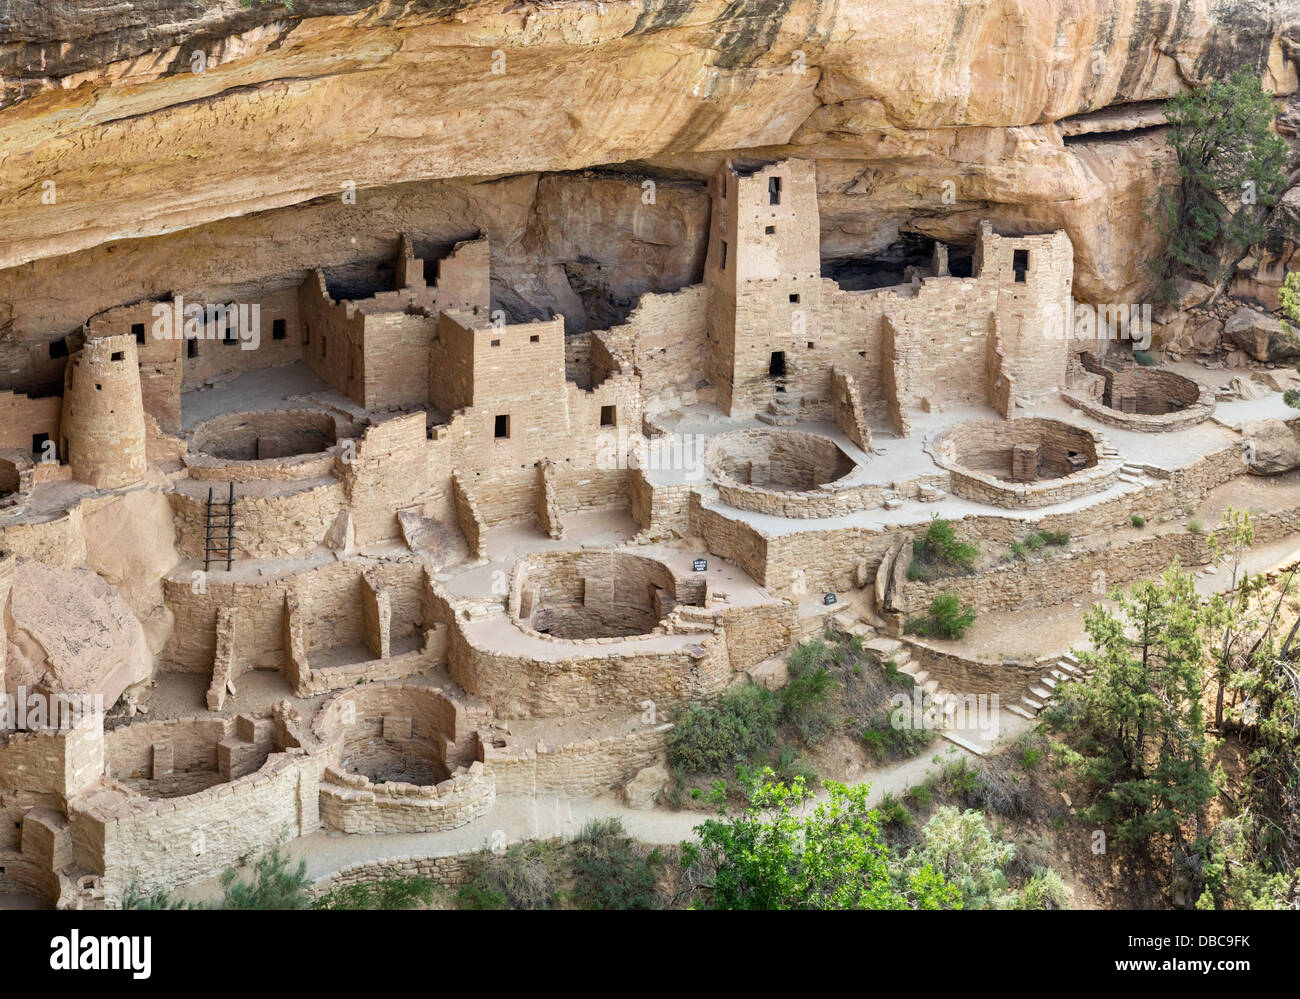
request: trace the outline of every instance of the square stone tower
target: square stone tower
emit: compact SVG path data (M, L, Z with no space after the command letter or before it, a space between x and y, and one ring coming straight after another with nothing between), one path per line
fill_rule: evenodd
M788 160L752 168L733 161L723 165L711 182L713 207L705 274L708 296L707 378L717 387L718 405L732 416L753 413L774 401L797 405L807 396L821 400L829 393L825 359L809 352L808 345L819 338L821 318L820 238L815 169L812 161Z

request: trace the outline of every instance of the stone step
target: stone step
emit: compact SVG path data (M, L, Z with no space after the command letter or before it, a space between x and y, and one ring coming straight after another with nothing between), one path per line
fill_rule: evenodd
M1057 685L1057 681L1051 675L1040 677L1039 685L1046 688L1049 690L1054 690Z
M1079 665L1079 659L1071 653L1068 652L1061 655L1060 658L1061 663L1077 666Z
M793 415L781 415L765 412L760 412L755 416L759 421L769 425L780 426L793 426L797 425L798 421L797 417Z
M1051 690L1040 687L1031 687L1030 692L1032 695L1045 701L1050 700L1052 694Z
M894 655L899 649L903 648L903 643L899 640L886 637L878 637L864 644L864 649L880 657L885 662Z
M1060 669L1066 673L1076 677L1083 675L1083 670L1078 666L1063 662L1059 663Z
M953 732L946 731L942 733L943 738L964 749L978 756L984 756L986 752L985 748Z
M909 675L911 675L916 685L924 687L929 678L928 671L922 669Z
M1031 697L1026 696L1021 698L1021 704L1026 705L1036 713L1044 707L1043 703Z
M1129 464L1125 464L1121 466L1121 472L1134 476L1145 476L1145 469L1140 466Z
M1034 720L1037 716L1018 705L1013 704L1008 707L1008 710L1016 715L1029 720Z
M939 684L937 680L926 680L923 685L923 690L927 693L933 696L939 689Z

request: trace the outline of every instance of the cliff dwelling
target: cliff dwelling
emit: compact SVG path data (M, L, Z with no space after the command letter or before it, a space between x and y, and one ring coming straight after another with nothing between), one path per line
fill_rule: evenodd
M1277 190L1216 282L1169 275L1154 309L1151 261L1174 260L1142 207L1175 180L1167 101L1217 80L1216 65L1247 65L1288 163L1297 132L1296 11L1188 13L1214 30L1123 22L1093 83L1078 85L1100 14L1017 10L1005 49L985 52L999 12L847 8L629 10L617 4L402 10L310 3L216 8L181 31L134 4L84 38L20 2L28 27L0 48L0 186L0 489L0 908L119 909L152 897L212 902L276 847L304 863L303 899L339 901L409 876L431 883L423 908L521 907L500 865L611 843L654 876L597 878L673 909L719 901L719 883L679 864L681 843L701 837L714 785L734 817L763 799L744 780L774 779L824 800L863 785L897 864L935 846L923 830L975 810L1022 846L991 881L1043 908L1135 905L1174 846L1149 847L1143 881L1085 872L1084 791L1104 801L1104 782L1035 765L1073 765L1058 729L1123 698L1076 698L1119 660L1096 624L1154 578L1185 572L1187 606L1280 589L1278 621L1293 621L1288 575L1300 559L1300 357L1295 186ZM1259 698L1227 684L1200 731L1251 747ZM584 907L582 873L551 874L540 907ZM62 724L35 707L62 696L96 706ZM1178 884L1160 903L1189 908L1216 886ZM1233 676L1273 638L1243 647L1220 642ZM184 134L192 129L244 166L241 178ZM203 72L162 68L193 48L207 55ZM1276 638L1267 614L1238 630Z

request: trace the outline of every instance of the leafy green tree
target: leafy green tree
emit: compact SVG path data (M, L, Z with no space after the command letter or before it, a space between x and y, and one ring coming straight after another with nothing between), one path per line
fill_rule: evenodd
M1139 582L1128 595L1116 589L1110 595L1117 612L1097 603L1086 614L1085 625L1095 651L1080 652L1080 659L1097 670L1088 682L1066 686L1059 716L1075 718L1082 739L1073 761L1100 792L1084 813L1089 820L1113 825L1121 842L1144 843L1154 836L1164 836L1185 853L1188 842L1201 838L1206 806L1216 793L1217 775L1209 768L1212 744L1206 734L1201 700L1205 669L1205 618L1191 576L1176 564L1159 579Z
M788 786L775 780L769 769L749 790L747 807L738 814L726 811L722 784L715 787L715 800L723 806L720 819L711 819L696 828L700 841L683 843L683 866L694 881L696 907L716 909L803 910L840 909L939 909L960 907L960 894L929 865L906 869L892 862L880 832L879 815L865 805L870 786L826 783L830 799L809 809L802 808L811 795L801 777Z
M1286 143L1271 128L1276 113L1271 95L1262 89L1260 80L1243 66L1226 81L1215 81L1174 97L1163 106L1176 159L1178 182L1160 191L1153 221L1167 242L1166 255L1148 263L1164 300L1172 300L1172 279L1179 274L1202 278L1221 292L1233 263L1245 248L1263 238L1263 217L1285 186Z

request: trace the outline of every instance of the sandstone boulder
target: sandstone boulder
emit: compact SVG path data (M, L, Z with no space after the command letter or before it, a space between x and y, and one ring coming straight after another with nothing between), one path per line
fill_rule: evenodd
M623 790L624 802L632 809L648 809L654 806L659 795L668 785L670 777L667 767L662 764L656 764L639 771L625 786Z
M1300 441L1293 430L1282 420L1249 421L1242 425L1241 430L1246 459L1250 472L1259 475L1277 475L1300 468Z
M1300 338L1284 331L1278 319L1253 309L1241 308L1226 323L1223 330L1223 341L1240 349L1254 359L1263 362L1277 362L1300 358Z
M14 583L5 623L8 643L4 677L5 688L12 692L22 685L31 688L41 685L59 694L102 694L107 710L128 686L150 678L152 665L145 631L117 590L89 569L59 570L32 559L19 558L15 568Z

